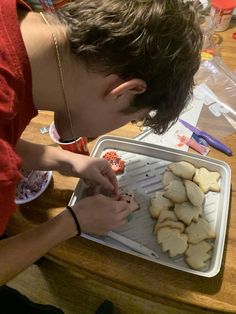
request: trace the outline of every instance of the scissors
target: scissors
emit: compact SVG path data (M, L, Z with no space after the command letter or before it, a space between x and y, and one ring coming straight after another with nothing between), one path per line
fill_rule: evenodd
M232 150L214 137L207 133L195 127L186 121L181 119L178 120L183 124L183 125L194 133L198 136L201 137L206 140L207 143L211 146L223 152L229 156L232 156L233 154Z

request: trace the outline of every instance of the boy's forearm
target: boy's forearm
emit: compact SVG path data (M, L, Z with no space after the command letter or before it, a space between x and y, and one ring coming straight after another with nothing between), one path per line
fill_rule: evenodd
M18 153L21 157L23 162L23 167L33 170L55 170L59 171L61 168L65 169L70 166L68 162L69 158L67 158L68 152L63 150L60 148L31 143L24 140L19 140L17 144L16 149Z
M76 226L73 219L68 211L65 211L51 220L23 233L0 241L0 285L5 284L20 272L25 269L38 259L44 255L52 248L61 242L70 238L77 234Z

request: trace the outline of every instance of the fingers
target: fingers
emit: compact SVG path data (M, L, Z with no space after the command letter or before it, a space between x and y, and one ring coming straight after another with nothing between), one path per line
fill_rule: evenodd
M98 180L99 185L101 185L105 190L112 191L114 194L115 188L113 184L106 175L102 175L102 173L99 177L99 182Z
M113 188L109 189L116 195L118 194L118 184L116 176L113 171L110 167L109 165L110 170L109 168L108 172L104 173L104 176L108 181L111 185L109 185Z
M121 215L120 219L115 228L115 229L120 227L131 221L133 217L133 215L129 210L127 211L123 211L121 214Z
M108 176L109 175L105 174L100 173L97 182L100 185L105 189L112 192L114 195L118 195L118 185L116 177L113 178Z

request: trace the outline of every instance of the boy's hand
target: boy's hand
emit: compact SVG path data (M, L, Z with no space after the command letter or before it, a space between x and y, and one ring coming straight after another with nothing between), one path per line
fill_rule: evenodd
M83 179L88 186L99 185L106 190L110 191L117 195L118 191L118 185L116 177L108 161L101 158L90 157L71 153L69 159L73 176L77 176Z
M73 209L78 218L82 232L99 235L106 235L110 231L115 229L126 223L127 223L129 214L132 212L128 209L129 205L126 201L118 200L99 194L94 196L88 197L81 200L73 206Z

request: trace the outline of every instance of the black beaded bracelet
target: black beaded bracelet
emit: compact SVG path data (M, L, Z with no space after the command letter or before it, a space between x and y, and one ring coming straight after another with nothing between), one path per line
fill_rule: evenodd
M65 207L68 209L72 216L76 225L78 231L78 235L82 234L81 233L81 229L78 219L73 210L70 206Z

